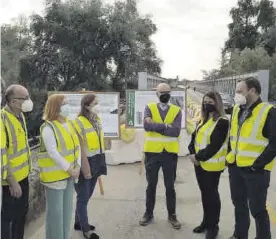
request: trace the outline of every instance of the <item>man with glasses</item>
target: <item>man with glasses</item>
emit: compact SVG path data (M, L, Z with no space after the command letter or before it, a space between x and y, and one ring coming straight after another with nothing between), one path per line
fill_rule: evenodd
M164 182L166 190L166 197L168 216L168 220L175 229L180 229L181 225L177 219L176 214L176 195L174 185L176 176L176 172L179 148L178 138L180 134L181 128L182 113L179 107L169 104L171 90L169 84L162 83L158 85L156 90L160 103L151 103L146 106L144 114L145 143L144 147L146 176L148 184L146 192L146 211L143 217L139 222L141 226L147 226L153 219L153 212L155 204L156 194L156 188L158 180L158 175L160 167L162 168L164 178Z
M5 94L6 106L1 111L1 117L2 117L7 137L7 159L8 163L7 171L8 171L6 180L2 180L3 197L1 213L1 238L6 239L24 239L24 231L26 215L28 210L29 188L28 176L31 170L30 153L28 142L27 130L25 120L23 113L26 112L32 111L33 107L33 103L29 96L28 90L24 87L20 85L12 85L7 88Z

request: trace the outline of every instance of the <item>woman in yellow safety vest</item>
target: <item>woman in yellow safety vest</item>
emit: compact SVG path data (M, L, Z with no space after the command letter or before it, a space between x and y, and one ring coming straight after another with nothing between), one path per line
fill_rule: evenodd
M72 217L73 203L74 183L78 178L80 170L80 146L78 137L72 122L67 119L67 115L71 111L65 96L61 94L53 94L48 99L45 107L43 119L45 120L40 130L40 151L38 159L38 163L40 168L40 180L45 187L46 197L46 239L70 239L70 228Z
M219 93L215 92L208 92L203 98L201 119L192 135L191 141L188 147L190 154L190 158L194 165L196 177L201 193L203 209L203 219L200 225L193 229L194 233L201 233L206 231L206 239L212 239L216 238L219 229L218 225L219 221L221 206L220 198L218 189L220 177L221 174L225 168L225 160L227 152L227 145L229 122L225 115L222 99Z
M81 146L82 164L81 171L78 182L75 186L77 194L76 211L74 229L82 231L85 238L94 239L100 238L97 234L93 232L96 228L88 222L87 209L87 204L93 193L97 180L100 175L106 175L107 171L104 150L104 135L101 124L101 121L98 115L99 110L98 105L98 100L95 94L91 93L84 95L81 101L81 110L78 117L74 122L74 125L79 135Z

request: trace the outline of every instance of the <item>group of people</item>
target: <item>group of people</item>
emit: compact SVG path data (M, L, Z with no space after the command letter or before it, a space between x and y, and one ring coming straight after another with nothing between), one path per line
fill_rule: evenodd
M46 103L43 115L44 122L40 129L40 147L38 155L38 163L40 170L40 181L45 186L46 204L46 239L69 239L73 210L73 201L74 187L77 194L74 229L82 231L84 238L91 239L100 238L94 231L96 227L88 223L87 206L92 194L99 176L107 174L104 149L104 137L98 112L98 100L95 94L91 93L83 96L81 103L81 109L77 118L72 121L67 118L69 104L65 96L61 94L54 94L49 97ZM28 211L29 189L28 177L32 168L31 152L28 143L28 136L24 113L32 111L33 103L26 88L20 85L10 85L5 92L6 105L1 111L1 177L2 182L1 221L1 239L23 239L26 216Z
M238 82L236 87L235 102L230 121L225 114L222 99L219 93L214 91L205 94L202 102L201 119L192 135L190 143L188 147L190 160L194 165L195 174L201 194L203 210L202 222L194 228L193 233L205 233L205 239L214 239L218 236L221 205L219 190L219 183L221 174L228 166L231 197L234 206L235 218L234 234L228 239L248 239L248 232L250 224L250 218L249 209L255 221L256 229L256 239L271 239L270 222L266 206L267 193L270 181L270 174L275 162L276 154L276 108L272 105L262 101L260 97L261 91L260 81L253 77L249 77ZM157 95L159 102L146 105L144 116L145 142L145 163L147 183L146 198L146 210L140 222L140 226L146 226L154 219L153 211L155 203L156 190L159 168L163 170L168 216L168 220L175 229L180 229L181 225L176 216L176 196L174 186L176 177L177 161L179 150L179 138L181 127L181 110L176 106L169 104L171 89L167 84L162 83L157 88Z
M269 216L265 206L270 179L270 175L276 156L276 109L271 105L262 101L260 97L261 87L257 79L251 77L238 82L235 98L236 103L229 121L225 114L220 94L216 92L208 92L203 98L201 119L192 135L189 146L190 158L194 165L195 173L201 194L203 209L203 216L201 224L193 229L194 233L205 233L207 239L214 239L218 236L221 205L218 187L221 174L228 166L231 196L235 211L235 227L232 239L247 239L250 221L249 209L256 222L256 239L271 239ZM98 112L98 98L91 93L83 96L78 117L72 121L67 118L69 104L64 94L52 94L47 100L43 115L44 122L40 129L40 148L38 156L41 183L45 186L46 200L46 239L69 239L71 222L73 213L73 199L74 187L77 194L74 229L82 231L84 238L96 239L100 237L94 232L95 226L89 224L87 212L88 202L92 195L98 176L107 174L104 149L104 137ZM28 143L27 127L23 113L32 111L33 103L26 88L20 85L10 85L5 92L6 105L1 111L1 175L2 179L1 224L1 239L23 239L26 216L28 211L29 187L28 176L32 168L31 154ZM179 148L179 137L181 129L182 115L180 107L170 104L171 89L169 85L162 83L156 88L159 103L150 103L146 106L144 116L145 141L144 148L147 185L146 194L146 211L139 222L141 226L146 226L153 220L159 169L163 170L168 216L168 220L175 229L181 229L181 224L176 217L176 198L175 185Z

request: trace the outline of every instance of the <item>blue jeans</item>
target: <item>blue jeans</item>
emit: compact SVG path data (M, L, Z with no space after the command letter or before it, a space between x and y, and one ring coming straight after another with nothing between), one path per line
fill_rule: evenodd
M70 229L72 217L73 207L73 201L74 185L73 187L74 182L72 179L68 179L67 187L63 190L58 190L45 187L46 195L46 239L70 239Z
M79 178L77 185L76 183L75 185L75 189L77 193L76 211L75 214L75 224L81 225L80 226L82 231L87 233L90 229L87 213L87 207L89 200L91 197L93 193L97 180L100 175L106 175L106 171L107 171L106 167L105 158L104 154L100 155L96 155L92 157L88 157L88 159L92 176L92 178L90 179L85 179L81 171Z

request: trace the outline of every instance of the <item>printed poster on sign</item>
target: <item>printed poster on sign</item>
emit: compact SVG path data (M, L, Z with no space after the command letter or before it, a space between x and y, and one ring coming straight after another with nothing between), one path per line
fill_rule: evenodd
M120 138L119 115L119 110L118 112L120 98L119 97L119 93L113 92L93 92L97 96L99 103L99 115L102 121L102 126L104 133L104 137L115 138ZM57 94L63 94L65 95L69 105L68 109L67 116L70 120L74 120L78 115L80 111L81 107L81 100L84 95L90 92L83 92L74 93L72 92L49 92L49 95L54 93Z
M127 126L130 127L136 127L138 128L143 127L144 111L147 104L155 102L155 103L159 102L155 91L140 91L128 90L127 93ZM185 111L186 113L186 92L184 91L173 91L172 90L171 95L170 103L180 107L180 108L182 112L182 128L186 128L186 116Z

